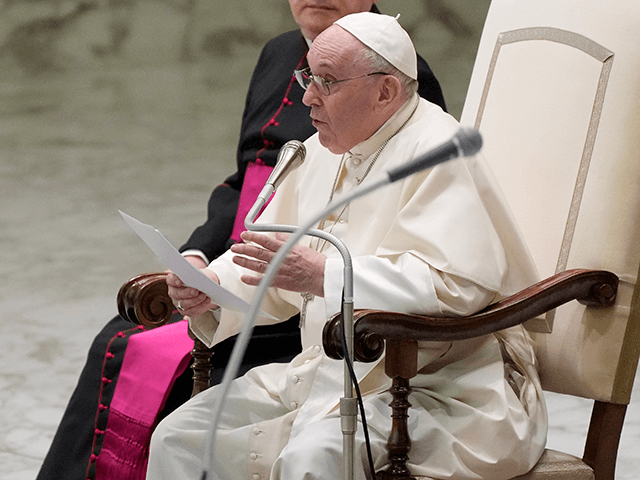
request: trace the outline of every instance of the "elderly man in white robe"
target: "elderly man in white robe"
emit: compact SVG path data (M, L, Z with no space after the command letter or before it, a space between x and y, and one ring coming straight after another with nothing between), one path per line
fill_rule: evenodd
M341 237L353 255L355 308L373 308L431 315L469 315L535 281L537 275L517 228L481 156L450 161L397 182L351 204L322 221L318 227ZM308 54L309 70L296 72L318 133L306 141L306 163L287 177L260 218L260 223L303 224L333 197L377 177L449 139L460 127L454 119L416 94L416 54L408 35L393 17L363 13L345 16L316 38ZM341 478L342 438L338 403L343 390L343 364L323 354L321 334L324 323L341 308L342 260L331 244L308 239L298 244L282 264L261 309L282 321L303 310L302 336L303 352L290 363L260 366L232 383L217 433L215 454L220 478L288 480ZM438 479L507 479L530 470L543 452L547 429L546 412L528 336L521 326L469 341L422 343L419 352L419 374L412 381L409 427L413 442L409 463L412 473ZM201 478L204 450L220 388L215 386L190 400L160 423L152 438L148 478L153 479ZM203 270L215 282L250 300L263 272L286 238L245 231L243 241ZM184 286L175 275L168 279L172 299L190 320L194 333L210 346L241 331L244 315L216 307L202 292ZM355 365L364 400L375 469L383 468L387 461L385 447L391 424L389 416L390 386L381 361ZM367 479L366 457L361 426L357 436L357 480Z

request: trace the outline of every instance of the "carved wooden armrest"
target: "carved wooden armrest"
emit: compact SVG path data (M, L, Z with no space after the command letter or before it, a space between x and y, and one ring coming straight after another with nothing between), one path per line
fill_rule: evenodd
M596 270L575 269L556 274L501 301L493 304L473 315L464 317L432 317L374 310L359 310L355 312L355 338L354 355L357 361L368 362L374 361L380 357L384 349L384 340L410 341L447 341L468 339L491 333L520 324L572 300L577 300L583 304L593 306L609 306L614 303L619 279L611 272ZM335 359L342 359L341 340L341 315L336 315L324 326L323 339L324 349L328 356Z
M117 296L118 313L124 318L134 323L152 328L164 325L169 321L175 308L168 294L168 287L166 283L167 273L147 273L133 277L121 286Z
M168 287L166 283L167 272L142 274L131 278L121 286L117 296L118 313L124 318L134 323L153 328L165 325L170 319L175 308L168 294ZM192 397L211 386L210 374L212 350L194 336L190 328L188 334L194 341L194 348L191 353L194 359L192 366L194 383L192 393Z

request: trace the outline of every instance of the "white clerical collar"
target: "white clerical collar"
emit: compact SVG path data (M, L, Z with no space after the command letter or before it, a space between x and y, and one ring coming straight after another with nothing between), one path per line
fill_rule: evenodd
M412 98L407 100L373 135L366 140L353 147L349 152L359 163L365 160L375 153L382 145L388 139L398 131L414 112L420 98L416 92Z
M313 40L308 39L303 33L303 37L309 49L310 47L311 49L312 41Z

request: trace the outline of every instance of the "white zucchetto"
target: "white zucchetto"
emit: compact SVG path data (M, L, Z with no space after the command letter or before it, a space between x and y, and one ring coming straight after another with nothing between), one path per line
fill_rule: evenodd
M414 80L417 80L417 55L413 44L407 32L401 27L396 18L386 15L369 12L362 12L345 16L333 23L350 33L368 47L383 57L396 68Z

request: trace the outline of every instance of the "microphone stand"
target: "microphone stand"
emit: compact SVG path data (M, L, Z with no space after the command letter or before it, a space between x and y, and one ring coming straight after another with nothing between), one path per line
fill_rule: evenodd
M353 384L357 379L352 379L347 361L353 363L354 338L353 317L354 311L353 288L353 267L351 254L345 244L336 236L322 230L310 228L304 234L321 238L334 245L341 255L343 262L343 294L342 301L343 325L346 342L344 356L344 394L340 400L341 428L343 435L343 468L344 480L353 480L355 473L355 436L357 429L357 400L354 396ZM269 232L295 233L299 227L288 225L273 224L261 225L253 222L264 205L265 201L273 192L272 186L267 184L245 218L245 228L252 231ZM292 247L286 249L287 254ZM285 249L286 243L281 249Z
M257 288L251 310L246 317L245 324L236 341L220 386L221 394L213 412L212 431L205 445L205 469L200 479L220 478L213 470L215 459L213 454L217 429L230 385L238 371L259 312L261 303L279 268L289 252L303 236L332 211L391 182L389 178L383 178L364 187L360 186L347 194L336 198L314 217L300 227L284 226L292 233L275 255L269 264ZM345 415L341 421L343 425L343 445L345 458L344 467L344 480L353 480L354 476L356 408L351 381L350 376L345 383L345 393L344 402L341 398L341 412ZM324 231L318 230L317 233L324 239L340 246L339 250L345 261L344 274L347 279L344 286L345 320L348 315L352 320L343 322L349 359L353 357L354 328L353 323L353 281L351 256L340 240ZM263 200L260 205L251 209L248 218L253 218L267 200ZM350 415L351 420L347 420L347 415Z

